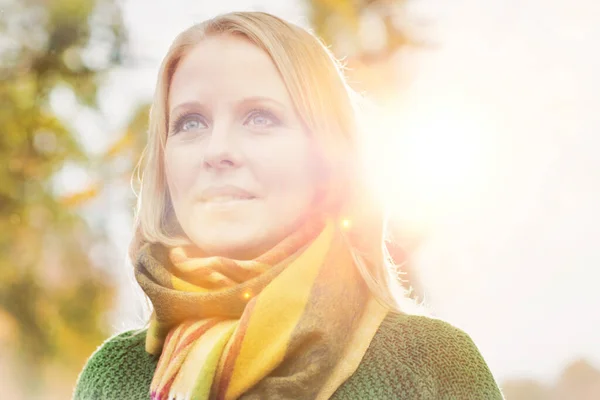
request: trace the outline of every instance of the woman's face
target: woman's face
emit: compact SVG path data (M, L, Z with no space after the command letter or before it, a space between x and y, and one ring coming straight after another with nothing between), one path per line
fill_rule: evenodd
M253 258L267 251L295 229L310 209L316 196L316 157L313 144L296 113L286 87L270 57L263 51L244 38L225 35L206 38L188 52L178 65L172 80L169 93L169 129L165 151L165 162L167 182L176 217L184 232L193 243L209 254L241 259Z

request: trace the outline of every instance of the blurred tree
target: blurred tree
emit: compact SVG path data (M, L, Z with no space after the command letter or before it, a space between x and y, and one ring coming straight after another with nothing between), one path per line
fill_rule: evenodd
M553 395L552 400L593 400L600 399L600 371L586 360L576 360L566 367L560 377L553 391Z
M371 60L384 57L405 46L417 43L409 32L406 11L408 0L309 0L311 15L311 22L318 36L333 47L334 51L345 57L357 57L363 60Z
M343 60L348 69L347 74L355 90L365 91L371 96L380 99L398 94L399 78L398 69L399 65L395 61L400 51L411 46L421 46L425 44L423 40L416 38L415 28L407 14L408 0L308 0L310 20L315 32L331 49L338 58Z
M502 386L502 390L506 400L550 400L550 390L534 380L522 379L510 380L505 382Z
M92 111L97 108L96 96L100 81L108 70L120 63L125 36L119 8L115 0L9 0L2 3L0 17L0 199L0 314L4 315L3 321L10 321L11 331L2 337L18 357L17 374L26 384L24 395L29 399L44 388L43 376L49 365L60 365L70 371L77 371L106 334L102 317L111 300L113 289L97 266L100 262L92 257L91 250L104 240L102 233L94 230L82 217L78 206L83 199L96 196L100 188L92 186L68 197L62 196L58 189L57 174L69 163L87 168L88 156L80 144L75 129L56 115L57 91L70 93L82 106Z
M502 387L506 400L593 400L600 399L600 371L586 360L576 360L565 367L557 381L552 385L546 386L533 380L525 379L510 380L505 382Z

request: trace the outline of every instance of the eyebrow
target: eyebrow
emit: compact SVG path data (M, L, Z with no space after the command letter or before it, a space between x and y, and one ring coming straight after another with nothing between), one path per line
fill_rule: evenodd
M241 99L238 103L239 106L255 103L269 103L283 110L286 108L284 104L274 99L269 97L259 96L251 96L249 97L245 97Z
M187 102L181 103L170 110L169 115L169 119L174 116L182 114L184 111L196 109L205 109L205 107L201 102L195 101L191 101Z

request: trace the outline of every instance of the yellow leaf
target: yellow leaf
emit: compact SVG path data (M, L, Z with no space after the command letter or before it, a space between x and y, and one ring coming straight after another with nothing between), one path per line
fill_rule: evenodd
M99 194L100 190L100 184L94 184L84 190L65 196L61 198L61 203L69 207L74 207L79 206L93 199Z
M133 138L132 131L128 130L114 143L108 149L104 156L109 159L114 157L125 150L132 147L133 143Z

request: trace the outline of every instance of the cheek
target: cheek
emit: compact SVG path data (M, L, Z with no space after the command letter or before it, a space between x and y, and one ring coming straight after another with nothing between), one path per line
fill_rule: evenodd
M270 193L280 199L283 198L292 203L301 202L306 202L306 199L313 199L316 192L316 176L312 166L312 157L308 151L297 151L286 153L281 153L276 157L272 157L263 167L263 172L264 182ZM289 198L295 198L295 201Z

